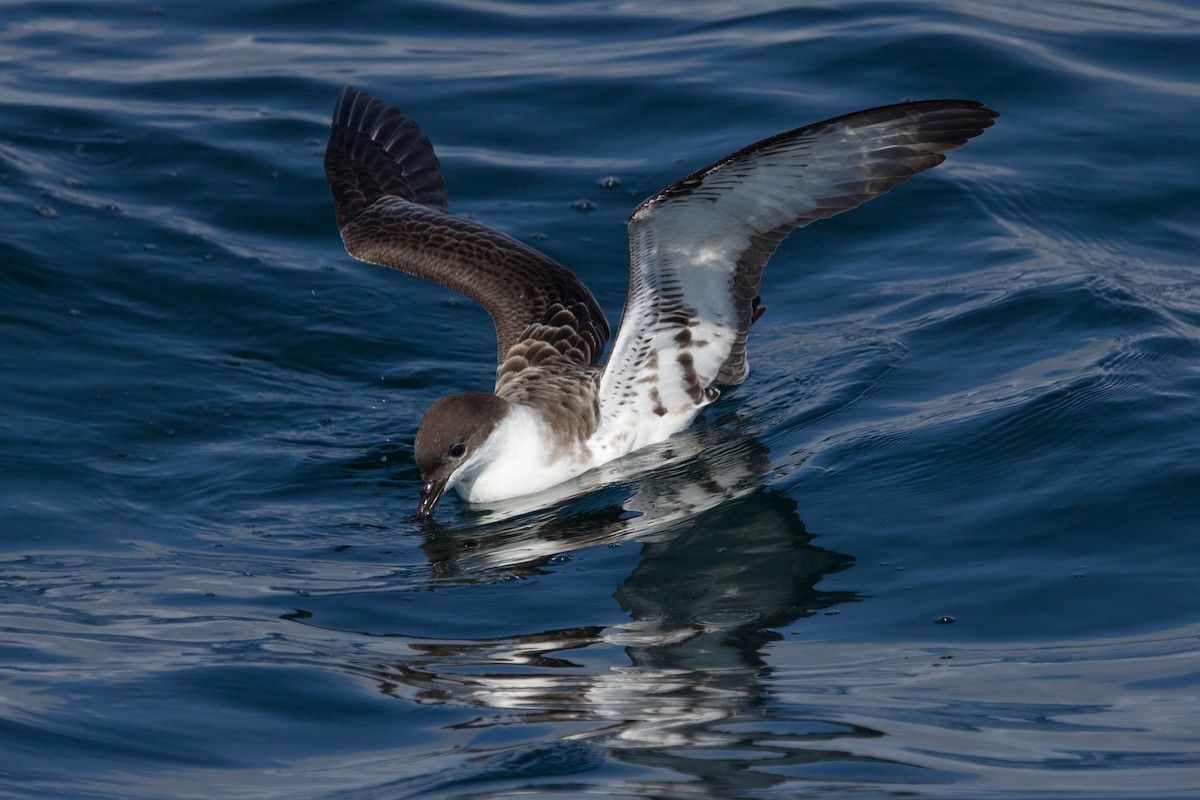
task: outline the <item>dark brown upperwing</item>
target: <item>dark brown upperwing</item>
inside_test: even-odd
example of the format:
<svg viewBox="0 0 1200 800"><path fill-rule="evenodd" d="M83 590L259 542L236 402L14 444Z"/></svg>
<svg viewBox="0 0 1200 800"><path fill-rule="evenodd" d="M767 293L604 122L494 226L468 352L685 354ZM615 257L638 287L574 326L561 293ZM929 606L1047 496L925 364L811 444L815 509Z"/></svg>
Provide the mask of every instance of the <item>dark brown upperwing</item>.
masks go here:
<svg viewBox="0 0 1200 800"><path fill-rule="evenodd" d="M414 122L389 105L348 86L339 95L325 157L325 170L334 199L339 229L349 255L364 261L401 270L461 293L482 305L490 313L496 328L498 344L497 363L502 366L511 348L541 334L550 337L545 344L560 347L563 358L577 363L596 364L609 336L609 326L593 296L573 273L537 251L481 223L448 214L440 166L429 141ZM575 320L568 325L564 312Z"/></svg>

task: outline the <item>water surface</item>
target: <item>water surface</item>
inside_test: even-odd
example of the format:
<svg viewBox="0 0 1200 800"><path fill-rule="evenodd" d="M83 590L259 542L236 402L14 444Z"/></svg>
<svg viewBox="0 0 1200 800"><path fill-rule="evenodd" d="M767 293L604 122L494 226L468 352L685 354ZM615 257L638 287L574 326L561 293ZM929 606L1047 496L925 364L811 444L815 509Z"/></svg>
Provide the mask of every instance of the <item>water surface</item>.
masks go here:
<svg viewBox="0 0 1200 800"><path fill-rule="evenodd" d="M1200 793L1200 567L1193 553L1200 516L1200 202L1195 191L1200 15L1188 2L611 3L401 2L81 3L9 2L0 26L0 797L18 798L797 797L1193 797ZM625 219L639 200L700 166L766 135L852 110L912 98L973 97L1002 112L996 126L933 171L859 210L794 234L770 262L750 355L752 375L681 435L545 497L485 510L446 501L432 525L410 521L419 483L410 446L422 411L444 393L490 387L495 341L485 313L442 289L349 259L339 243L320 163L334 98L347 82L390 101L420 121L442 158L452 210L493 224L575 269L616 323L626 287Z"/></svg>

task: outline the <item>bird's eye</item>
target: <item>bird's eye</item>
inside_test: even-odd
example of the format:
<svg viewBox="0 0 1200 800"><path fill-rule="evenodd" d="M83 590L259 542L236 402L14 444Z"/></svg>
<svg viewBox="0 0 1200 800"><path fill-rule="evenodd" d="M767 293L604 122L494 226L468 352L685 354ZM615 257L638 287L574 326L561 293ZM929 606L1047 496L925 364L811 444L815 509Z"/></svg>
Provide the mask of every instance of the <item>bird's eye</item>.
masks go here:
<svg viewBox="0 0 1200 800"><path fill-rule="evenodd" d="M461 458L466 452L466 445L462 443L457 443L449 451L450 456L454 458Z"/></svg>

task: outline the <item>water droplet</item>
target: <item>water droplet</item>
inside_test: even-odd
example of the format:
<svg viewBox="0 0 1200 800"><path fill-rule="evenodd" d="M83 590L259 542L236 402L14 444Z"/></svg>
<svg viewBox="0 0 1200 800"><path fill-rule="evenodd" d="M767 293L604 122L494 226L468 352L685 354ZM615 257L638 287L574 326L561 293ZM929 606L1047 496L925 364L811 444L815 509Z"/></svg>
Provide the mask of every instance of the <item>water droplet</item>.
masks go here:
<svg viewBox="0 0 1200 800"><path fill-rule="evenodd" d="M578 211L585 212L591 211L595 208L594 204L585 199L576 200L571 207Z"/></svg>
<svg viewBox="0 0 1200 800"><path fill-rule="evenodd" d="M604 188L611 188L620 185L621 181L617 176L605 176L598 181L598 185Z"/></svg>
<svg viewBox="0 0 1200 800"><path fill-rule="evenodd" d="M935 624L951 624L955 622L955 619L951 616L940 616L934 620Z"/></svg>

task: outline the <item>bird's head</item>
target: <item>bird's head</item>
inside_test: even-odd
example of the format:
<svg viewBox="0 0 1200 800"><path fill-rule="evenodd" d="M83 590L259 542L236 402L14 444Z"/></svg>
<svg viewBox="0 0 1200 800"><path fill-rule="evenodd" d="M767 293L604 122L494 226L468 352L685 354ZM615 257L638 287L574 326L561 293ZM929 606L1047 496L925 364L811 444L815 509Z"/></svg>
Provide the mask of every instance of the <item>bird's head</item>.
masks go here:
<svg viewBox="0 0 1200 800"><path fill-rule="evenodd" d="M469 392L444 397L433 404L422 419L415 440L415 458L421 474L420 503L415 517L426 520L432 513L445 491L452 488L465 471L477 464L489 438L508 411L508 402L492 394L481 392Z"/></svg>

